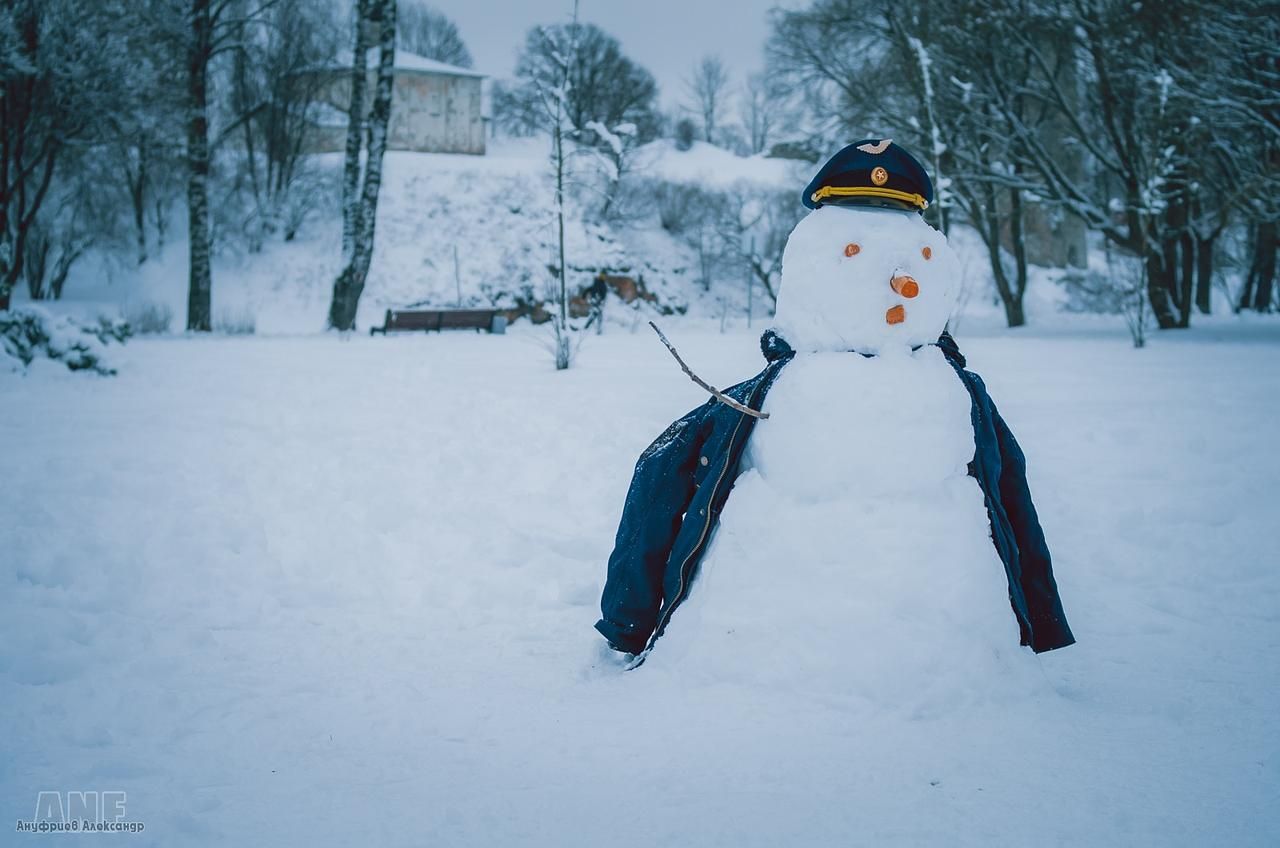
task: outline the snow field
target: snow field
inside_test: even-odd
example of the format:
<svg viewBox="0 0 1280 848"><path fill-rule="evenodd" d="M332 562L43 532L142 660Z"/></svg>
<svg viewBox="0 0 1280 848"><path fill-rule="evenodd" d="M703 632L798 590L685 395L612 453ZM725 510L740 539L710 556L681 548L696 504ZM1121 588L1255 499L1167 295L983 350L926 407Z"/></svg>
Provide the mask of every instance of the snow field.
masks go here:
<svg viewBox="0 0 1280 848"><path fill-rule="evenodd" d="M1270 845L1280 839L1279 568L1270 533L1280 460L1273 450L1280 327L1224 324L1131 351L1121 332L958 339L1020 439L1078 646L1042 656L1012 655L1041 678L1031 694L904 709L887 698L833 701L795 677L782 686L787 656L771 656L756 678L740 657L725 657L726 673L683 677L657 660L624 674L590 628L634 458L675 417L705 399L646 333L588 338L576 369L557 375L531 333L340 339L331 336L136 340L113 352L120 376L106 380L49 368L0 376L0 553L0 807L10 820L30 817L38 790L126 789L130 817L148 823L134 845L587 845L641 841L661 845L1005 844ZM667 330L700 375L722 386L759 370L753 335L705 333L690 325Z"/></svg>

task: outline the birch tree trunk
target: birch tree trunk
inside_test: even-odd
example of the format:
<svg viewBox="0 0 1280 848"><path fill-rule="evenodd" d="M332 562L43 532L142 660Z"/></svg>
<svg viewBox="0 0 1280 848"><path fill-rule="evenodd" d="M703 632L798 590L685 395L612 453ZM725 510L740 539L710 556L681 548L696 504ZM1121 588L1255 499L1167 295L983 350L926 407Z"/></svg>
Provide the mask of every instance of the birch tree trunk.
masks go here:
<svg viewBox="0 0 1280 848"><path fill-rule="evenodd" d="M205 332L211 331L211 243L208 201L208 181L210 166L208 134L207 73L212 50L212 18L209 0L191 0L191 39L188 58L188 130L187 147L188 169L189 285L187 330Z"/></svg>
<svg viewBox="0 0 1280 848"><path fill-rule="evenodd" d="M335 281L329 317L330 327L343 331L353 330L359 300L364 288L371 262L374 243L377 205L391 112L394 76L396 21L396 0L362 0L372 18L379 23L379 61L374 98L369 118L368 147L361 188L357 199L348 201L351 208L351 240L349 252L346 247L348 221L344 210L344 267ZM359 137L353 158L349 123L346 167L359 172ZM353 104L357 77L366 74L363 54L353 58ZM357 116L353 109L348 120L354 122ZM357 35L357 47L362 44Z"/></svg>
<svg viewBox="0 0 1280 848"><path fill-rule="evenodd" d="M346 139L342 202L343 221L342 240L342 261L344 267L349 265L354 251L358 212L360 176L360 156L364 138L365 116L364 111L367 80L366 54L369 48L367 25L371 0L358 0L354 30L352 64L348 110L348 125Z"/></svg>
<svg viewBox="0 0 1280 848"><path fill-rule="evenodd" d="M555 366L557 370L566 370L571 363L568 329L567 286L565 250L564 195L564 176L565 164L562 109L557 115L556 123L553 130L556 188L555 199L558 229L558 280L557 303Z"/></svg>
<svg viewBox="0 0 1280 848"><path fill-rule="evenodd" d="M559 65L557 85L552 93L550 116L552 120L553 162L555 181L555 201L558 230L558 271L557 312L553 322L554 336L554 361L557 370L567 370L573 361L568 320L567 269L565 246L565 181L566 159L565 140L567 99L570 88L569 77L571 65L576 60L578 51L578 4L575 0L573 18L567 55L562 55L557 51L557 61Z"/></svg>

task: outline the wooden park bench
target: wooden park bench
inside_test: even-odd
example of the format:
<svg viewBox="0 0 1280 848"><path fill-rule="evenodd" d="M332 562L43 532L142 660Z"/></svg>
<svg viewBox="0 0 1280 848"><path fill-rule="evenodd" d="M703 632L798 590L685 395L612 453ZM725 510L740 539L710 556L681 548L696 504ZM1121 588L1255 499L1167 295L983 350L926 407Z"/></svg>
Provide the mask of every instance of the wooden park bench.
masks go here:
<svg viewBox="0 0 1280 848"><path fill-rule="evenodd" d="M386 310L383 327L370 327L370 334L379 333L385 334L390 331L442 331L446 329L465 329L486 330L491 333L505 333L507 321L506 315L494 309L424 309L420 310Z"/></svg>

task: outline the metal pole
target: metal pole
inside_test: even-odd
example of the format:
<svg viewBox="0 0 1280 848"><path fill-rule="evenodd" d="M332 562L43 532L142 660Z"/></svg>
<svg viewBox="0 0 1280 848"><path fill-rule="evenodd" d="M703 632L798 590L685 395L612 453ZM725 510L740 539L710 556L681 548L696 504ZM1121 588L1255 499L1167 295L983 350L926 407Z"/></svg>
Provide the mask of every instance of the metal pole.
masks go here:
<svg viewBox="0 0 1280 848"><path fill-rule="evenodd" d="M460 277L460 268L458 250L456 242L453 247L453 254L455 274L455 282L457 297L457 307L462 308L462 297Z"/></svg>

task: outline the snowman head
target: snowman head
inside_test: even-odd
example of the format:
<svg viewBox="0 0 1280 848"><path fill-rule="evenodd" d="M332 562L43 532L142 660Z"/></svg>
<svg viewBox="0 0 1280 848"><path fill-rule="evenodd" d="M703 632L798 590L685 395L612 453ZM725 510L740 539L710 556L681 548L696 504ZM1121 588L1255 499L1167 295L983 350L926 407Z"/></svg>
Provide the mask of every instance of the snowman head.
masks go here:
<svg viewBox="0 0 1280 848"><path fill-rule="evenodd" d="M875 355L936 342L953 310L960 271L959 264L945 237L913 212L858 206L824 206L811 212L792 231L784 251L781 287L775 315L775 329L797 351L857 351Z"/></svg>
<svg viewBox="0 0 1280 848"><path fill-rule="evenodd" d="M903 148L888 139L869 139L846 146L824 165L803 192L802 203L813 211L793 229L784 251L781 288L774 321L778 331L796 351L854 350L866 353L882 353L936 342L954 306L960 267L944 236L926 224L919 215L933 199L933 188L925 168Z"/></svg>

